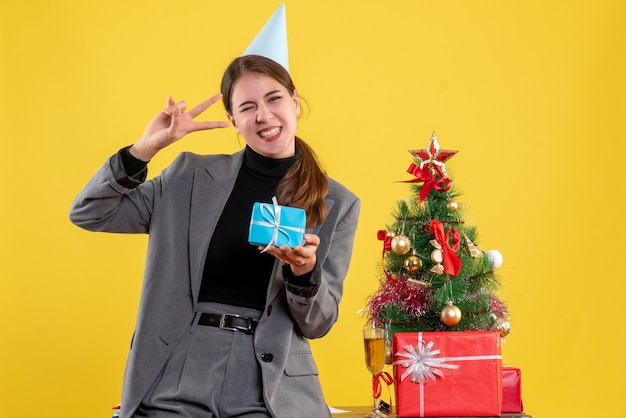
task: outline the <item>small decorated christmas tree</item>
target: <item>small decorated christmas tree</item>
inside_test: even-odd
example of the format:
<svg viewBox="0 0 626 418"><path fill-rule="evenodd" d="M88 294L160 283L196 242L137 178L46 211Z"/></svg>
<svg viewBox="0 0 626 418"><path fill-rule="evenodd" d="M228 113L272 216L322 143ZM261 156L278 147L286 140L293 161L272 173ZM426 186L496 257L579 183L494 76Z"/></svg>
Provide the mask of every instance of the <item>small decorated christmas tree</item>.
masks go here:
<svg viewBox="0 0 626 418"><path fill-rule="evenodd" d="M415 178L408 180L414 193L414 198L410 200L399 200L393 214L394 222L378 233L378 239L384 243L379 289L367 299L366 309L368 322L387 327L389 339L396 332L498 330L503 338L510 330L508 313L505 305L496 295L499 285L499 280L495 272L502 263L502 256L497 250L483 251L478 244L476 227L467 224L463 216L463 205L458 201L459 195L447 174L445 164L457 151L441 149L434 132L427 148L408 151L415 157L408 170Z"/></svg>

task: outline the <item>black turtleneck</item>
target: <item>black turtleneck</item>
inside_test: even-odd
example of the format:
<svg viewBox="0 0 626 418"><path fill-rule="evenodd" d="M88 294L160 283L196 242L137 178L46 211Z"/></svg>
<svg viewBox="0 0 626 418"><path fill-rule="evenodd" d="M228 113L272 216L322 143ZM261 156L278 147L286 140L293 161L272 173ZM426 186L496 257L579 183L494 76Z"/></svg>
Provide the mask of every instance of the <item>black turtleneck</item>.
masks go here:
<svg viewBox="0 0 626 418"><path fill-rule="evenodd" d="M243 163L230 196L217 224L208 249L199 297L199 302L217 302L263 310L269 281L275 260L272 255L260 252L257 247L248 242L249 225L254 202L270 203L280 180L297 160L297 156L281 159L272 159L263 156L246 147Z"/></svg>

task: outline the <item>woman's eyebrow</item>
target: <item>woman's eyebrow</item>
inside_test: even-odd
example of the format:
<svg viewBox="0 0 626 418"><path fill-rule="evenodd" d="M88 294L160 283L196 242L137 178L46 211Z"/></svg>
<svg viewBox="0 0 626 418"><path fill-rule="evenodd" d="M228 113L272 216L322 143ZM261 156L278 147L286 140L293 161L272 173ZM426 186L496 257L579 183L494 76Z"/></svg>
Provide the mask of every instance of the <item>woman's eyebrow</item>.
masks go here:
<svg viewBox="0 0 626 418"><path fill-rule="evenodd" d="M242 102L238 107L240 108L247 105L254 105L255 103L255 102L251 100L249 100ZM265 94L264 97L272 96L273 95L281 92L280 90L276 89Z"/></svg>

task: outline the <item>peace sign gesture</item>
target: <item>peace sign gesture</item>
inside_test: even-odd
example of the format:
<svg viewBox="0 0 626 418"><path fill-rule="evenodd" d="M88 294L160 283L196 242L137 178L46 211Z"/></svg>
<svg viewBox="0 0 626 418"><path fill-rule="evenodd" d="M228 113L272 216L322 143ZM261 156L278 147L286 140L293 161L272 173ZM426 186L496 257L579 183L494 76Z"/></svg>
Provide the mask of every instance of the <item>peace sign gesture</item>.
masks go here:
<svg viewBox="0 0 626 418"><path fill-rule="evenodd" d="M176 103L171 96L168 97L166 107L157 115L152 120L148 125L140 139L130 148L131 154L137 158L146 162L153 158L160 150L168 146L182 138L189 133L201 130L206 130L229 127L230 123L226 121L203 121L197 122L192 120L199 115L221 98L221 94L216 94L193 108L188 112L186 112L187 103L183 101Z"/></svg>

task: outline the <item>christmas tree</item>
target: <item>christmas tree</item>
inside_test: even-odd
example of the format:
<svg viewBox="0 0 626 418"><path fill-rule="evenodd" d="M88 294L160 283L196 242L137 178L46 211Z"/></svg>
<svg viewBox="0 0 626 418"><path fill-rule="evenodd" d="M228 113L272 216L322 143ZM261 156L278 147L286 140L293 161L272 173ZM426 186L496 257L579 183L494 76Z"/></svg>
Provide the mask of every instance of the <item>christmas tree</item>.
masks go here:
<svg viewBox="0 0 626 418"><path fill-rule="evenodd" d="M497 330L503 338L510 330L508 313L505 304L495 295L500 285L495 271L502 265L502 256L497 250L483 251L478 244L476 227L467 224L463 216L463 205L458 201L459 195L447 173L445 163L458 152L441 149L434 132L426 149L409 150L415 159L407 171L415 177L405 182L410 183L415 198L408 200L399 200L392 216L396 220L378 233L378 239L383 241L383 246L379 289L367 299L366 309L368 322L388 328L388 339L396 332L439 331Z"/></svg>

